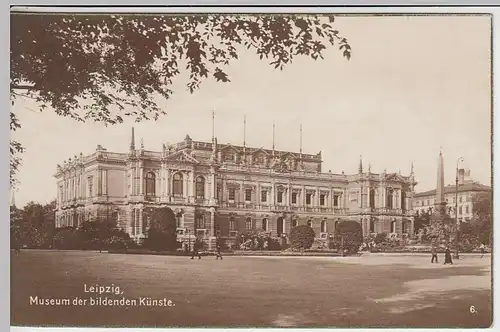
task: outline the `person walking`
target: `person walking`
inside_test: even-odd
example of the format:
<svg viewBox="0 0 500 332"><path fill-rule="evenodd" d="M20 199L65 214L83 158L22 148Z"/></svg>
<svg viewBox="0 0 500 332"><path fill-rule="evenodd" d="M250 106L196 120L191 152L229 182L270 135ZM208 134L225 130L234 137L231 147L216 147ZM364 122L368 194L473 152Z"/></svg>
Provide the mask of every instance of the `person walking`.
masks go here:
<svg viewBox="0 0 500 332"><path fill-rule="evenodd" d="M223 258L221 254L221 246L220 241L218 238L216 241L216 260L220 258L222 260Z"/></svg>
<svg viewBox="0 0 500 332"><path fill-rule="evenodd" d="M201 255L199 253L200 242L199 239L196 239L195 243L193 245L192 255L191 259L195 259L193 258L197 255L199 259L201 259Z"/></svg>
<svg viewBox="0 0 500 332"><path fill-rule="evenodd" d="M432 257L431 259L431 263L434 263L434 260L437 264L438 262L437 250L435 246L436 245L432 245L431 251Z"/></svg>
<svg viewBox="0 0 500 332"><path fill-rule="evenodd" d="M451 252L448 246L445 251L445 260L444 264L449 264L453 265L452 259Z"/></svg>

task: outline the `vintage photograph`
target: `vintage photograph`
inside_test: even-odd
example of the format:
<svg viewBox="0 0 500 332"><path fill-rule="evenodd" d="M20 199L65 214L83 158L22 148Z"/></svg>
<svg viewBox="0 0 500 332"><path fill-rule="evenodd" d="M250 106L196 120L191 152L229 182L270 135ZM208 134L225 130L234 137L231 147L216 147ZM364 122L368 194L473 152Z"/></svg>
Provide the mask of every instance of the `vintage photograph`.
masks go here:
<svg viewBox="0 0 500 332"><path fill-rule="evenodd" d="M492 14L476 14L288 12L276 13L243 13L191 12L151 12L131 7L125 12L102 8L83 12L13 7L10 14L10 326L67 327L186 327L447 328L488 328L492 323Z"/></svg>

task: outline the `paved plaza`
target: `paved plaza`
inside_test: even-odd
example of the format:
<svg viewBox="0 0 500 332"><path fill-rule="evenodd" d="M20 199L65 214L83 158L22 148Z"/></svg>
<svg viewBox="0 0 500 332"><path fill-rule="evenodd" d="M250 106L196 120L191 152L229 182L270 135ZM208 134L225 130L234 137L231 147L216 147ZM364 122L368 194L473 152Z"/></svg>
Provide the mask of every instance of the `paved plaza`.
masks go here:
<svg viewBox="0 0 500 332"><path fill-rule="evenodd" d="M144 255L128 255L88 252L26 250L11 256L11 325L63 326L194 327L199 326L324 327L488 327L491 323L491 256L464 255L452 266L442 264L444 260L440 255L440 264L431 264L427 255L394 255L370 254L359 257L249 257L227 256L221 262L213 257L191 260L187 257ZM170 306L146 305L122 305L108 306L88 305L56 305L54 300L51 305L31 303L37 297L39 302L52 299L85 299L96 298L121 299L163 299L170 300ZM104 291L111 291L119 287L123 294L93 293L88 291L97 286L112 286Z"/></svg>

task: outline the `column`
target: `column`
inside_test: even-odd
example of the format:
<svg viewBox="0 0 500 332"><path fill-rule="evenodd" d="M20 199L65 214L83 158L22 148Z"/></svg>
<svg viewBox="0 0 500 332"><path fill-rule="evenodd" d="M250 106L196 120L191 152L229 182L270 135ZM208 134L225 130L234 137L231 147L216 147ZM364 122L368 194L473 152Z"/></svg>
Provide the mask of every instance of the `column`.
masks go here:
<svg viewBox="0 0 500 332"><path fill-rule="evenodd" d="M183 197L189 198L188 185L188 174L184 173L183 174Z"/></svg>
<svg viewBox="0 0 500 332"><path fill-rule="evenodd" d="M215 210L216 209L212 208L210 210L210 226L209 235L210 237L214 237L215 235L214 225L215 215ZM213 250L212 245L214 244L212 240L213 239L210 239L208 245L209 243L209 250Z"/></svg>
<svg viewBox="0 0 500 332"><path fill-rule="evenodd" d="M165 196L170 196L171 191L170 188L171 181L170 178L170 169L166 168L165 171L165 180L164 184Z"/></svg>
<svg viewBox="0 0 500 332"><path fill-rule="evenodd" d="M143 209L142 206L139 210L138 208L139 217L139 221L138 223L139 229L137 233L142 235L143 233Z"/></svg>
<svg viewBox="0 0 500 332"><path fill-rule="evenodd" d="M386 189L383 185L382 187L380 187L381 196L382 206L384 208L388 207L387 206L386 199Z"/></svg>
<svg viewBox="0 0 500 332"><path fill-rule="evenodd" d="M213 169L212 168L210 176L211 180L211 192L210 197L211 201L210 203L211 205L215 205L216 204L216 200L217 186L215 173Z"/></svg>
<svg viewBox="0 0 500 332"><path fill-rule="evenodd" d="M195 190L194 172L194 170L193 170L189 172L189 178L190 200L192 202L194 202Z"/></svg>
<svg viewBox="0 0 500 332"><path fill-rule="evenodd" d="M210 236L215 236L215 209L211 208L210 211Z"/></svg>
<svg viewBox="0 0 500 332"><path fill-rule="evenodd" d="M227 181L224 177L222 180L222 189L221 198L223 202L227 202Z"/></svg>
<svg viewBox="0 0 500 332"><path fill-rule="evenodd" d="M103 188L103 195L108 195L107 186L107 170L105 169L102 170L103 174L102 184Z"/></svg>
<svg viewBox="0 0 500 332"><path fill-rule="evenodd" d="M274 181L272 183L271 181L271 186L270 197L271 195L269 202L270 205L275 206L275 185Z"/></svg>
<svg viewBox="0 0 500 332"><path fill-rule="evenodd" d="M319 189L319 188L320 187L316 187L315 191L314 206L316 207L320 207Z"/></svg>
<svg viewBox="0 0 500 332"><path fill-rule="evenodd" d="M139 186L139 195L144 195L144 177L143 179L144 173L144 169L142 164L141 162L140 168L140 172L139 177L140 181Z"/></svg>
<svg viewBox="0 0 500 332"><path fill-rule="evenodd" d="M306 205L306 193L305 186L302 186L301 197L300 196L302 203L302 207L305 207Z"/></svg>
<svg viewBox="0 0 500 332"><path fill-rule="evenodd" d="M160 166L160 169L158 174L157 185L157 196L161 196L160 197L164 195L164 166L163 162Z"/></svg>
<svg viewBox="0 0 500 332"><path fill-rule="evenodd" d="M244 181L240 181L240 192L239 199L240 197L239 201L242 203L245 203L244 185Z"/></svg>
<svg viewBox="0 0 500 332"><path fill-rule="evenodd" d="M260 182L257 182L256 187L257 188L256 191L257 191L256 194L256 205L260 206L262 202L261 201L261 187Z"/></svg>

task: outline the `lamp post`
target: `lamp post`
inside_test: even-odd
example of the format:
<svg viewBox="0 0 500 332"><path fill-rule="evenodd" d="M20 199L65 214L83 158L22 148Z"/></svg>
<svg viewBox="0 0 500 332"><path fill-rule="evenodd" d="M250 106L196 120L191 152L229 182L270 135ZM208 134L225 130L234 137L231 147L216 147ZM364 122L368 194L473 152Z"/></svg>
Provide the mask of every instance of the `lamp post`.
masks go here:
<svg viewBox="0 0 500 332"><path fill-rule="evenodd" d="M459 157L457 160L456 167L456 177L455 182L456 186L455 195L455 222L456 226L455 233L455 250L454 257L455 259L459 259L459 228L458 207L458 193L459 179L459 175L458 164L462 161L463 163L463 157Z"/></svg>

